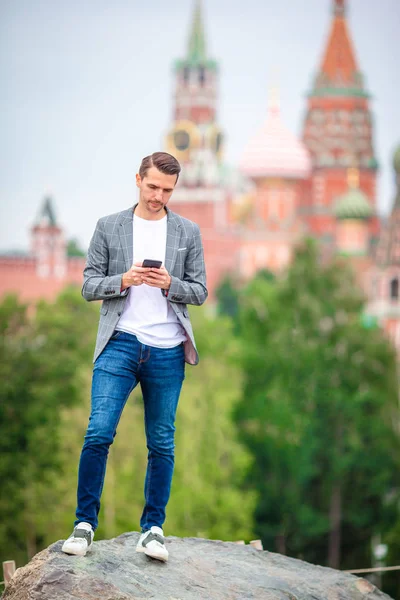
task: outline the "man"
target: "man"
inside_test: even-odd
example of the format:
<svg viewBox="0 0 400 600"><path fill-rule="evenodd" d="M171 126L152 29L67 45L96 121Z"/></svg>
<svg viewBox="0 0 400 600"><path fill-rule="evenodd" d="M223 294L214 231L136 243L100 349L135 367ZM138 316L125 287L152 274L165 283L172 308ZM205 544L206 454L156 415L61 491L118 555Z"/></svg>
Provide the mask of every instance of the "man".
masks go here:
<svg viewBox="0 0 400 600"><path fill-rule="evenodd" d="M167 206L180 174L180 164L171 154L157 152L143 159L135 182L140 191L139 201L133 208L102 218L98 222L90 244L84 275L82 294L87 301L102 300L94 361L91 413L79 465L76 519L74 531L61 548L66 553L84 556L92 543L97 524L109 446L113 442L119 420L128 397L139 382L143 393L148 460L145 482L145 504L140 523L141 533L136 550L164 562L168 559L162 527L165 519L165 509L169 499L174 463L174 446L175 416L184 375L185 362L196 365L199 360L186 304L201 305L207 298L204 258L199 228L196 224L170 211ZM141 266L145 259L161 261L161 268L148 268Z"/></svg>

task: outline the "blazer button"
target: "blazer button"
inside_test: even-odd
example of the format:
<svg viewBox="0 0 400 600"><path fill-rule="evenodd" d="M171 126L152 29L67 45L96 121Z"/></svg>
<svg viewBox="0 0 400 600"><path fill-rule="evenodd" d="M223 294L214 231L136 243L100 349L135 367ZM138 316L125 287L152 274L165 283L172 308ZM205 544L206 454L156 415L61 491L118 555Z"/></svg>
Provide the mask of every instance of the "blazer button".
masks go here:
<svg viewBox="0 0 400 600"><path fill-rule="evenodd" d="M122 314L120 310L117 314L119 315L117 316L122 316L120 315Z"/></svg>

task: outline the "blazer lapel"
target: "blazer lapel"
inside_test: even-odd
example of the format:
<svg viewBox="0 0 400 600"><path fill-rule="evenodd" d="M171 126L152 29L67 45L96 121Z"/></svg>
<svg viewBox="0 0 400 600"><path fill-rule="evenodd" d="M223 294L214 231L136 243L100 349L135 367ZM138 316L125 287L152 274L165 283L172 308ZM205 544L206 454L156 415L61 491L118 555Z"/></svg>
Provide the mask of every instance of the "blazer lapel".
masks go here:
<svg viewBox="0 0 400 600"><path fill-rule="evenodd" d="M126 272L131 268L133 261L133 208L121 212L121 219L119 225L118 232L121 242L124 257Z"/></svg>
<svg viewBox="0 0 400 600"><path fill-rule="evenodd" d="M180 240L181 233L181 229L180 224L176 217L174 213L167 209L167 235L166 248L165 267L169 274L171 273L175 264L176 258Z"/></svg>

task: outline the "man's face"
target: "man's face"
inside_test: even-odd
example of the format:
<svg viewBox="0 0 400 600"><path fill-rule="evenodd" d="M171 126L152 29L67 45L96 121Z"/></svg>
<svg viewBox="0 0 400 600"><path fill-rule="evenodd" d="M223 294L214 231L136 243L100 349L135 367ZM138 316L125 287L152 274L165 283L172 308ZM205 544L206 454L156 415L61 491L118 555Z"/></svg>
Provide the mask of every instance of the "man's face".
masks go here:
<svg viewBox="0 0 400 600"><path fill-rule="evenodd" d="M177 176L165 174L161 172L154 166L148 169L147 175L141 178L139 174L136 175L136 184L140 191L139 205L140 205L142 209L150 214L155 215L163 211L169 200L175 187Z"/></svg>

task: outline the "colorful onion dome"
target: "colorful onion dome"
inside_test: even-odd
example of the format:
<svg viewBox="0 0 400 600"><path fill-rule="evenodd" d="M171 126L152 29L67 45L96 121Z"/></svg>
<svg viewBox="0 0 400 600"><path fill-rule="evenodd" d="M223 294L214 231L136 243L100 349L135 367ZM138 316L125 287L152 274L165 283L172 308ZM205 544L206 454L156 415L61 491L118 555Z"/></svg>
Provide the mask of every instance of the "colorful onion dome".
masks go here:
<svg viewBox="0 0 400 600"><path fill-rule="evenodd" d="M246 175L251 178L277 177L295 179L305 179L309 176L311 169L311 160L306 148L284 125L281 120L279 102L277 96L277 90L273 92L267 119L265 124L246 146L239 165L240 170Z"/></svg>
<svg viewBox="0 0 400 600"><path fill-rule="evenodd" d="M349 169L348 176L349 189L346 193L337 199L334 209L335 216L339 219L367 219L373 215L373 210L366 195L358 186L359 173L357 169Z"/></svg>

